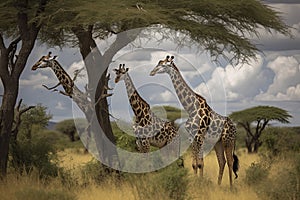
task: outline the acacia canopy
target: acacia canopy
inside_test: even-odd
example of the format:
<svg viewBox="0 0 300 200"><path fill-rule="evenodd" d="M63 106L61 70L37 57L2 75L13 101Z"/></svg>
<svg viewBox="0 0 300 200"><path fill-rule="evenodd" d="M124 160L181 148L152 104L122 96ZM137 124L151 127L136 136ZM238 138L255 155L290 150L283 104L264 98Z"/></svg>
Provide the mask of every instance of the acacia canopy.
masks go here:
<svg viewBox="0 0 300 200"><path fill-rule="evenodd" d="M48 2L45 13L37 18L32 16L31 21L37 21L45 24L42 29L40 36L41 39L49 44L64 44L68 41L76 41L71 35L71 29L79 25L85 28L89 27L93 29L93 36L102 39L114 33L118 33L132 29L154 26L174 30L174 35L180 33L188 37L181 37L179 43L185 43L189 45L196 44L209 52L213 59L217 59L220 55L228 58L228 52L232 53L230 59L237 61L246 61L253 57L258 50L255 44L251 42L250 37L259 36L259 30L264 29L270 32L272 29L286 35L289 35L288 28L281 20L278 13L260 1L254 0L232 0L228 1L220 0L205 0L175 1L163 0L165 1L149 0L136 1L130 0L105 0L99 1L89 0L85 1L75 0L69 1L53 0ZM0 32L11 31L15 29L15 8L12 6L14 1L10 0L1 4L0 13ZM32 0L32 6L27 9L36 9L35 4L36 0Z"/></svg>
<svg viewBox="0 0 300 200"><path fill-rule="evenodd" d="M259 106L255 107L236 112L233 112L230 116L233 120L239 123L244 123L242 124L250 123L258 121L277 121L281 123L289 123L289 118L293 117L287 112L287 111L277 107L269 106Z"/></svg>

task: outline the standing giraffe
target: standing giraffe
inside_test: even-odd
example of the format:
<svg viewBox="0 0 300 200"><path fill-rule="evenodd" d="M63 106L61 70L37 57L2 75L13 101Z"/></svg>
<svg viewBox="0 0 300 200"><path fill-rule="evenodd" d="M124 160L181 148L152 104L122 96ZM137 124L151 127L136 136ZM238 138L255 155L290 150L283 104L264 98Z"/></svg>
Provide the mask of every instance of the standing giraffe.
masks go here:
<svg viewBox="0 0 300 200"><path fill-rule="evenodd" d="M150 145L161 148L169 144L174 140L180 139L177 134L177 130L171 122L165 121L159 118L151 111L148 103L140 96L135 87L128 73L129 68L125 68L125 64L120 64L119 68L114 70L116 74L115 83L117 83L122 80L124 80L126 88L129 101L132 109L135 115L134 131L136 138L136 143L139 151L143 153L148 153L150 149Z"/></svg>
<svg viewBox="0 0 300 200"><path fill-rule="evenodd" d="M192 144L192 160L193 158L192 166L196 175L199 167L200 171L200 175L203 176L203 170L204 164L203 160L204 146L214 146L218 161L219 169L218 183L220 186L221 183L225 165L227 159L227 163L229 170L229 179L231 187L232 185L232 170L237 178L238 164L238 158L234 153L235 147L236 129L232 121L227 117L222 116L217 113L209 106L204 98L195 92L187 85L173 61L174 57L167 56L165 60L160 60L157 66L151 71L150 75L153 76L157 74L167 73L170 77L178 97L182 105L187 112L189 117L185 125L185 127L193 139ZM225 160L224 152L225 152L226 158Z"/></svg>

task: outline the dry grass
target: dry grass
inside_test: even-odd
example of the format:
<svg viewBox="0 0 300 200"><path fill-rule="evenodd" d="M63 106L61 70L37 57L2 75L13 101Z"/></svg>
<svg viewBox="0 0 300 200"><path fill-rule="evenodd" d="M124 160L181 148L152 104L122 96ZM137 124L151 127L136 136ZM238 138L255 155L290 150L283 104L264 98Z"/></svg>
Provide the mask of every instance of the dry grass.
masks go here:
<svg viewBox="0 0 300 200"><path fill-rule="evenodd" d="M242 149L238 153L240 164L239 178L234 181L234 188L232 192L229 188L228 174L227 167L225 169L222 185L218 187L217 182L218 166L215 153L213 152L205 158L204 174L205 174L204 180L208 180L207 184L199 179L199 177L194 177L191 166L191 159L189 155L185 155L185 165L189 170L190 182L188 192L190 199L204 199L208 200L213 199L248 200L259 199L254 191L250 188L246 186L243 180L245 176L245 170L249 167L251 163L258 160L258 155L248 155ZM9 175L6 183L0 182L0 200L6 200L17 199L16 194L33 187L35 190L50 191L61 191L67 193L75 193L76 199L83 200L99 200L103 199L108 200L110 199L115 200L121 199L125 200L138 199L137 189L132 185L137 184L147 184L146 182L138 183L137 179L135 183L129 181L118 184L112 181L101 185L91 184L86 187L78 186L72 190L64 189L58 180L52 180L51 183L46 185L40 182L36 175L17 177L14 175ZM68 150L59 153L61 166L67 169L76 171L75 174L79 172L79 168L92 159L91 154L85 154L81 151Z"/></svg>

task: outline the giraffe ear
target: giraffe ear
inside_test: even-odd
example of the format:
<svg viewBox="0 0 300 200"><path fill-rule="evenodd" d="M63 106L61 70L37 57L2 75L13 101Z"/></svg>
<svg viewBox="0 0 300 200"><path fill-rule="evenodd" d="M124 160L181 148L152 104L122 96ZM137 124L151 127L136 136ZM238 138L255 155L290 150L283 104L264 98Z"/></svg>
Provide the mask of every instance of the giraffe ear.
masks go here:
<svg viewBox="0 0 300 200"><path fill-rule="evenodd" d="M118 70L117 69L113 69L113 71L117 72Z"/></svg>
<svg viewBox="0 0 300 200"><path fill-rule="evenodd" d="M56 55L52 58L55 59L59 56L57 55Z"/></svg>
<svg viewBox="0 0 300 200"><path fill-rule="evenodd" d="M126 68L126 72L128 72L129 68Z"/></svg>

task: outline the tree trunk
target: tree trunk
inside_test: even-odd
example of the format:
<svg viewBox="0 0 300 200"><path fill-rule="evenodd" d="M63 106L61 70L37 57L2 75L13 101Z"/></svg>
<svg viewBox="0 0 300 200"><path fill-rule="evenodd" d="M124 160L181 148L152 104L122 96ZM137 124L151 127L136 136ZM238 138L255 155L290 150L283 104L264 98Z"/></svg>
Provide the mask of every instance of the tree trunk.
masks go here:
<svg viewBox="0 0 300 200"><path fill-rule="evenodd" d="M258 153L258 151L259 147L263 144L262 143L259 139L255 139L253 143L254 143L253 151L254 153Z"/></svg>
<svg viewBox="0 0 300 200"><path fill-rule="evenodd" d="M14 109L17 97L18 91L18 81L14 80L10 80L9 83L4 86L4 93L0 110L0 163L1 177L3 177L6 175L7 169L8 156L9 148L9 144L14 116Z"/></svg>
<svg viewBox="0 0 300 200"><path fill-rule="evenodd" d="M105 142L104 137L107 137L111 143L115 144L115 138L113 134L109 118L109 111L106 97L100 100L98 99L101 98L101 94L106 94L108 90L104 87L107 83L106 74L109 62L105 62L96 45L91 33L92 31L90 26L87 31L80 27L77 27L72 29L79 41L79 45L81 54L84 60L87 70L89 83L87 87L91 89L91 96L94 97L94 102L100 102L95 106L96 117L91 118L91 126L92 132L96 134L95 139L98 144L96 144L99 150L98 151L100 159L104 161L111 166L114 160L118 160L118 157L116 147L110 148L106 147L107 143ZM99 123L100 127L96 125Z"/></svg>
<svg viewBox="0 0 300 200"><path fill-rule="evenodd" d="M250 137L246 137L245 142L245 143L248 153L252 153L253 152L252 145L252 139Z"/></svg>

